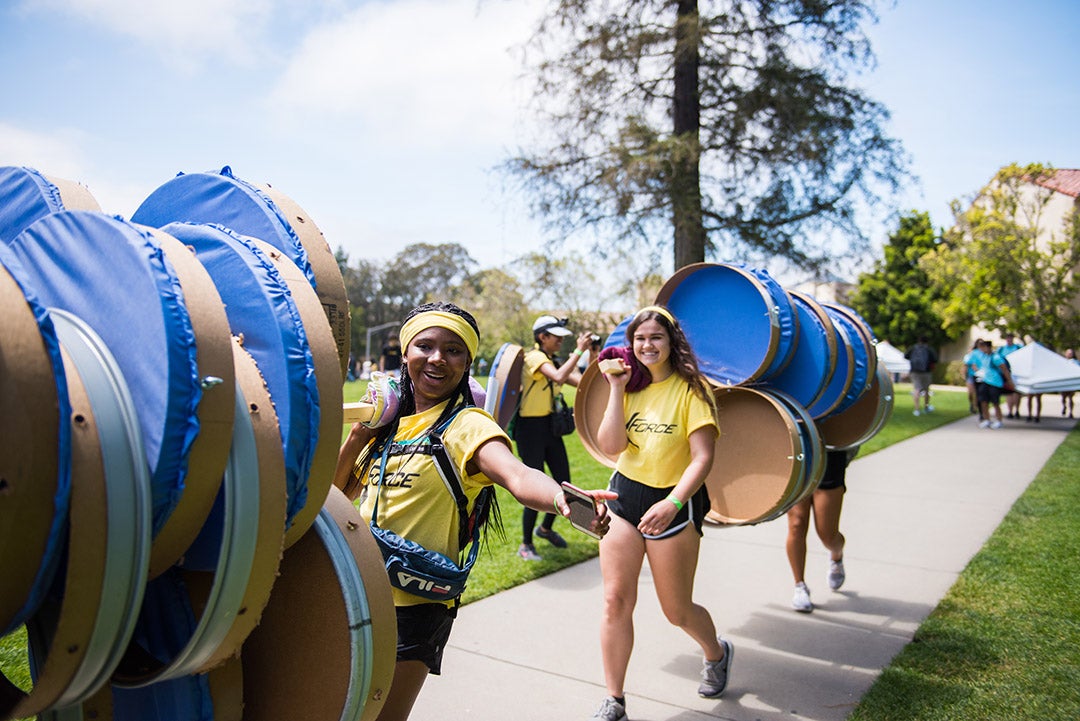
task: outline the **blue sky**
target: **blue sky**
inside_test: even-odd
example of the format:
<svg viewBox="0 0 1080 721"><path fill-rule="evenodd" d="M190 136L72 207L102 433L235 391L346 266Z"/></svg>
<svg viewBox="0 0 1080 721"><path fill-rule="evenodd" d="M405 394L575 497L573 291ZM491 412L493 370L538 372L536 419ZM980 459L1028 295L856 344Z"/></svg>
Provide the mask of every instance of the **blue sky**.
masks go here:
<svg viewBox="0 0 1080 721"><path fill-rule="evenodd" d="M129 217L147 195L178 172L202 172L230 165L240 179L273 185L304 207L334 247L343 246L352 258L387 259L412 242L459 242L485 267L501 264L538 247L543 235L500 175L492 171L521 136L526 86L517 79L521 69L510 48L526 37L539 7L537 0L77 0L5 0L0 7L0 165L26 165L86 184L107 212ZM879 60L877 69L856 80L892 111L891 132L904 143L919 181L897 200L899 207L929 210L936 226L949 224L948 201L975 193L1003 163L1040 161L1060 167L1080 167L1080 95L1075 78L1080 52L1074 36L1080 25L1080 4L1074 0L905 0L899 0L870 31ZM885 224L867 230L879 246L891 228Z"/></svg>

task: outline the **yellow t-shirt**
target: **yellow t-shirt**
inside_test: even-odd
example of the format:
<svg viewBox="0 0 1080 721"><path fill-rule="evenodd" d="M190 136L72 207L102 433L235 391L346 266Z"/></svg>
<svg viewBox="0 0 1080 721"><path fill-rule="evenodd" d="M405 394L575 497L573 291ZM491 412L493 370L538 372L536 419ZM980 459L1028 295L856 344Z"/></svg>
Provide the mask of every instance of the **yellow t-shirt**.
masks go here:
<svg viewBox="0 0 1080 721"><path fill-rule="evenodd" d="M641 391L624 395L624 409L629 446L619 455L616 470L625 476L648 486L662 488L676 486L691 458L688 438L697 429L708 426L718 429L711 404L696 394L685 380L674 373L663 381L651 384Z"/></svg>
<svg viewBox="0 0 1080 721"><path fill-rule="evenodd" d="M549 390L549 380L540 370L544 364L554 365L551 359L542 351L537 346L524 354L523 360L522 381L522 397L518 415L525 417L539 417L551 415L553 408L553 397L561 392L562 384L554 383Z"/></svg>
<svg viewBox="0 0 1080 721"><path fill-rule="evenodd" d="M388 457L378 508L378 525L431 550L455 559L459 558L459 517L453 493L445 484L431 455L418 453ZM491 439L498 439L509 445L509 439L489 414L478 408L468 408L458 413L441 436L461 479L470 514L481 490L493 482L482 474L467 475L466 465L480 446ZM445 403L423 412L401 418L394 440L399 443L424 440L424 433L431 428L445 408ZM380 474L381 458L374 458L369 469L363 493L357 503L363 518L371 521ZM393 588L394 605L414 605L431 601Z"/></svg>

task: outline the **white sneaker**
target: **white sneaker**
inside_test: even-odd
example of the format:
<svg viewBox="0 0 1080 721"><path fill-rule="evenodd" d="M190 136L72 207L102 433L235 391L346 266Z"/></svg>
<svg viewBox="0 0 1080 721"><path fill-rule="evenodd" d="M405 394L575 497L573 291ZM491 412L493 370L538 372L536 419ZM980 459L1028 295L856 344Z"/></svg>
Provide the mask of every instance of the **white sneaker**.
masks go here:
<svg viewBox="0 0 1080 721"><path fill-rule="evenodd" d="M982 428L989 428L990 426L990 421L988 420L984 420L979 423L979 427Z"/></svg>
<svg viewBox="0 0 1080 721"><path fill-rule="evenodd" d="M830 569L828 573L827 579L830 589L836 591L842 586L846 579L846 574L842 559L838 561L830 561Z"/></svg>
<svg viewBox="0 0 1080 721"><path fill-rule="evenodd" d="M935 410L933 405L927 405L925 410L929 413L929 412L933 412Z"/></svg>
<svg viewBox="0 0 1080 721"><path fill-rule="evenodd" d="M914 409L916 410L913 410L913 415L917 417L920 416L920 412L918 409Z"/></svg>
<svg viewBox="0 0 1080 721"><path fill-rule="evenodd" d="M1003 425L1001 421L992 421L994 422L990 423L989 428L994 429L1000 429Z"/></svg>
<svg viewBox="0 0 1080 721"><path fill-rule="evenodd" d="M808 613L812 612L814 607L811 601L809 589L803 581L795 585L792 601L792 606L797 612Z"/></svg>

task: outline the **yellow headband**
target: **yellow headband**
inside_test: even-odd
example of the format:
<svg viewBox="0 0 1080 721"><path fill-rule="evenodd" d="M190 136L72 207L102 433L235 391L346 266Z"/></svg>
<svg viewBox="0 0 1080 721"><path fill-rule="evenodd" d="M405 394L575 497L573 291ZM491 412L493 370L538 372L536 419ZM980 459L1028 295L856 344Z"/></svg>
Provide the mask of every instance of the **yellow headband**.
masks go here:
<svg viewBox="0 0 1080 721"><path fill-rule="evenodd" d="M403 348L407 349L414 337L422 331L434 327L439 327L450 331L460 337L467 347L471 358L475 358L478 349L479 339L478 334L466 320L460 316L440 311L425 311L414 316L404 323L400 332L400 338Z"/></svg>
<svg viewBox="0 0 1080 721"><path fill-rule="evenodd" d="M635 318L646 312L653 312L666 318L673 327L677 325L674 316L666 309L660 306L653 305L651 306L647 306L641 309L635 314Z"/></svg>

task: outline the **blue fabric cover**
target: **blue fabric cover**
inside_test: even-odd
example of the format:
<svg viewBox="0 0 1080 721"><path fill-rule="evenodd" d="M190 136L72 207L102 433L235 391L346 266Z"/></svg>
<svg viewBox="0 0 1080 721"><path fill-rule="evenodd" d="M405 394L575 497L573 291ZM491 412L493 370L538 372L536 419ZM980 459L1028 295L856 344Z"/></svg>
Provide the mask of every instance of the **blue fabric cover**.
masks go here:
<svg viewBox="0 0 1080 721"><path fill-rule="evenodd" d="M7 244L36 220L44 216L63 209L60 191L39 172L31 168L7 166L0 168L0 226L0 245Z"/></svg>
<svg viewBox="0 0 1080 721"><path fill-rule="evenodd" d="M813 418L819 419L834 411L847 395L850 389L854 372L854 353L847 325L841 325L835 318L834 313L829 313L826 307L826 312L832 323L836 339L837 352L834 369L824 392L816 402L808 410Z"/></svg>
<svg viewBox="0 0 1080 721"><path fill-rule="evenodd" d="M622 319L605 341L602 349L613 347L622 347L631 346L632 344L626 336L627 329L635 314L631 314Z"/></svg>
<svg viewBox="0 0 1080 721"><path fill-rule="evenodd" d="M207 674L199 674L163 681L137 688L112 687L113 712L112 721L215 721L213 703Z"/></svg>
<svg viewBox="0 0 1080 721"><path fill-rule="evenodd" d="M278 416L285 460L286 479L289 496L287 516L289 521L306 503L308 474L318 437L320 410L314 363L299 312L285 282L268 257L249 240L220 225L172 222L161 229L192 248L214 282L224 303L232 334L243 337L243 346L254 358L265 381Z"/></svg>
<svg viewBox="0 0 1080 721"><path fill-rule="evenodd" d="M805 300L796 295L791 297L798 319L797 341L787 367L769 379L768 385L788 394L805 408L809 408L821 396L832 376L836 361L830 353L828 334L834 334L831 322L827 328L823 321Z"/></svg>
<svg viewBox="0 0 1080 721"><path fill-rule="evenodd" d="M56 572L64 541L70 500L71 478L71 408L59 342L51 319L44 304L36 296L30 276L13 252L4 244L0 244L0 262L22 290L37 322L56 384L58 402L57 455L57 475L54 496L54 511L41 564L36 574L28 597L7 628L0 628L0 636L4 636L26 622L40 606Z"/></svg>
<svg viewBox="0 0 1080 721"><path fill-rule="evenodd" d="M854 322L844 314L832 307L825 305L825 310L836 326L844 329L846 336L846 341L852 349L852 377L851 382L844 395L843 399L830 415L839 413L850 407L868 389L871 379L869 372L869 354L873 350L868 348Z"/></svg>
<svg viewBox="0 0 1080 721"><path fill-rule="evenodd" d="M186 646L199 625L191 606L181 572L175 566L148 582L140 613L131 642L146 651L162 665L169 665ZM213 708L207 675L202 674L161 681L140 688L113 687L114 721L142 721L146 719L165 721L214 721Z"/></svg>
<svg viewBox="0 0 1080 721"><path fill-rule="evenodd" d="M234 177L230 167L226 166L218 173L180 174L161 186L147 197L131 217L134 222L160 228L171 222L190 222L222 225L240 234L260 239L279 249L301 269L311 285L315 288L315 277L306 252L299 238L285 217L269 197L251 184Z"/></svg>
<svg viewBox="0 0 1080 721"><path fill-rule="evenodd" d="M767 380L784 369L789 363L797 341L798 327L798 317L790 297L780 284L764 269L751 269L744 266L743 269L752 274L767 290L775 305L775 321L779 331L779 336L776 341L776 353L768 366L761 374L761 379Z"/></svg>
<svg viewBox="0 0 1080 721"><path fill-rule="evenodd" d="M781 333L779 327L770 321L772 297L764 285L750 272L733 265L705 265L682 279L665 303L679 321L697 357L702 373L713 382L724 385L735 385L760 379L773 361L768 355L777 351Z"/></svg>
<svg viewBox="0 0 1080 721"><path fill-rule="evenodd" d="M182 494L191 446L198 432L197 407L202 395L196 360L195 338L176 273L149 232L119 218L89 211L61 211L38 220L12 241L11 248L31 275L33 284L45 306L63 309L81 318L101 337L117 361L130 390L138 416L152 484L153 532L157 533L168 518Z"/></svg>

